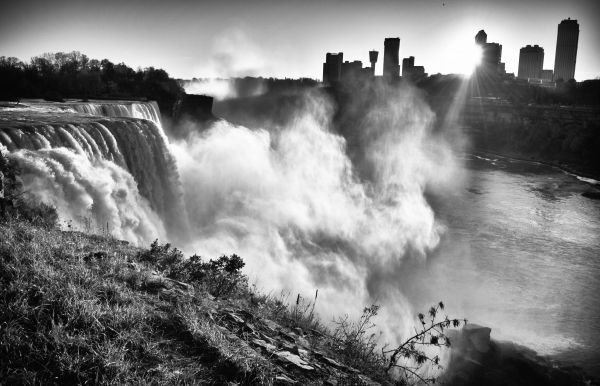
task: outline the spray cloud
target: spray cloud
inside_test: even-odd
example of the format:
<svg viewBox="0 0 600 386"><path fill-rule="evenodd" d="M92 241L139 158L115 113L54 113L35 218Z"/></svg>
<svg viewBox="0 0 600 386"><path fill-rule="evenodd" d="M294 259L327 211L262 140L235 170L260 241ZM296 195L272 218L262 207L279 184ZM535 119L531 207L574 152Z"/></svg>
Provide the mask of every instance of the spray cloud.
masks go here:
<svg viewBox="0 0 600 386"><path fill-rule="evenodd" d="M253 76L270 72L269 65L264 58L268 57L254 41L250 38L246 32L238 27L232 27L216 37L213 41L211 48L207 54L208 59L202 65L195 69L195 73L202 74L202 78L183 82L183 86L187 94L199 94L211 96L218 100L234 98L238 95L237 85L234 78ZM264 93L264 88L263 84L258 84L251 90L246 90L245 94L249 96Z"/></svg>
<svg viewBox="0 0 600 386"><path fill-rule="evenodd" d="M386 338L395 341L403 336L408 325L409 306L394 282L406 259L423 259L437 244L442 230L424 196L425 189L448 185L455 177L456 164L448 145L430 132L435 116L413 89L395 90L385 88L378 92L378 102L365 109L362 121L343 136L332 130L333 106L326 96L315 91L304 96L302 107L285 126L253 130L220 120L206 131L171 144L181 174L193 236L185 249L209 257L236 252L246 260L250 275L258 278L260 286L308 294L319 288L320 309L325 321L333 315L360 311L363 306L375 301L382 302Z"/></svg>

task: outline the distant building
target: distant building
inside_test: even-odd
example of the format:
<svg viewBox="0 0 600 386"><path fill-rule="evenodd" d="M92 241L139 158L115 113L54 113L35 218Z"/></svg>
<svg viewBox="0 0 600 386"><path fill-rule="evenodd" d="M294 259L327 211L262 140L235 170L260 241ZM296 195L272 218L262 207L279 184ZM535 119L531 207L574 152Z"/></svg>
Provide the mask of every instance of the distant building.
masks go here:
<svg viewBox="0 0 600 386"><path fill-rule="evenodd" d="M489 75L498 74L505 74L505 64L501 62L502 52L502 45L498 43L487 43L487 35L484 30L480 30L475 37L476 44L480 45L482 49L482 58L480 67L477 72L482 71Z"/></svg>
<svg viewBox="0 0 600 386"><path fill-rule="evenodd" d="M536 78L535 79L541 78L541 72L543 68L544 54L544 49L535 44L534 46L528 45L520 49L518 71L518 77L522 79Z"/></svg>
<svg viewBox="0 0 600 386"><path fill-rule="evenodd" d="M402 77L406 77L410 75L410 71L414 66L414 56L409 56L411 57L405 58L403 59L402 64Z"/></svg>
<svg viewBox="0 0 600 386"><path fill-rule="evenodd" d="M425 73L425 69L424 66L414 66L412 69L411 73L408 75L412 78L416 80L423 78L423 77L427 77L427 75L429 74Z"/></svg>
<svg viewBox="0 0 600 386"><path fill-rule="evenodd" d="M399 58L399 54L400 38L386 38L384 41L384 54L383 71L383 75L384 79L390 80L394 80L399 78L400 73Z"/></svg>
<svg viewBox="0 0 600 386"><path fill-rule="evenodd" d="M562 79L562 80L566 81L574 79L578 44L579 26L576 20L572 20L570 19L562 20L558 27L556 51L554 70L554 80Z"/></svg>
<svg viewBox="0 0 600 386"><path fill-rule="evenodd" d="M556 83L552 81L545 80L536 78L529 78L527 81L529 85L546 88L556 88Z"/></svg>
<svg viewBox="0 0 600 386"><path fill-rule="evenodd" d="M354 61L350 62L345 60L341 67L341 80L345 82L354 82L358 80L363 74L362 61Z"/></svg>
<svg viewBox="0 0 600 386"><path fill-rule="evenodd" d="M370 51L369 52L369 58L371 66L370 68L371 70L371 75L374 76L376 63L378 59L378 51L372 50Z"/></svg>
<svg viewBox="0 0 600 386"><path fill-rule="evenodd" d="M423 66L415 66L414 64L415 60L414 56L412 56L403 59L402 64L402 77L408 79L417 80L427 76L427 75Z"/></svg>
<svg viewBox="0 0 600 386"><path fill-rule="evenodd" d="M502 45L498 43L485 43L483 49L483 56L482 61L486 64L497 66L501 63L502 49Z"/></svg>
<svg viewBox="0 0 600 386"><path fill-rule="evenodd" d="M504 75L506 75L505 64L504 62L500 62L497 66L496 68L498 73ZM513 76L514 78L514 73Z"/></svg>
<svg viewBox="0 0 600 386"><path fill-rule="evenodd" d="M476 44L483 45L487 43L487 35L484 30L481 30L476 34L475 39Z"/></svg>
<svg viewBox="0 0 600 386"><path fill-rule="evenodd" d="M545 81L552 81L553 79L553 70L549 69L544 69L540 71L540 79L541 79Z"/></svg>
<svg viewBox="0 0 600 386"><path fill-rule="evenodd" d="M349 83L363 82L363 81L374 78L374 71L378 56L378 51L369 51L369 59L371 63L370 67L363 67L362 62L357 60L353 61L343 61L343 53L327 53L325 63L323 63L323 83L333 85L340 82Z"/></svg>
<svg viewBox="0 0 600 386"><path fill-rule="evenodd" d="M341 52L336 54L330 53L326 53L326 60L323 64L323 83L329 83L338 82L341 80L343 59L343 53Z"/></svg>

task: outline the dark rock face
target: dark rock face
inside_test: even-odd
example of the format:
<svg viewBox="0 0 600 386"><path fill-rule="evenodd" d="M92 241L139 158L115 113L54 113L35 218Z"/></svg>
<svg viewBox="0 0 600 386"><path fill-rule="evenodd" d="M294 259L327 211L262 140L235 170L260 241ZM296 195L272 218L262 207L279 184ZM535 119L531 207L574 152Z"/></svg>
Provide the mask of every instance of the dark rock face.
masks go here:
<svg viewBox="0 0 600 386"><path fill-rule="evenodd" d="M174 111L173 117L176 121L184 119L189 119L199 121L203 121L215 118L212 113L213 103L213 97L204 95L186 94L181 100L175 108Z"/></svg>
<svg viewBox="0 0 600 386"><path fill-rule="evenodd" d="M490 339L491 329L474 324L467 324L462 330L451 332L452 346L450 362L444 375L438 380L448 385L476 386L480 385L501 386L560 386L599 385L598 381L591 379L580 368L562 366L536 354L533 350L508 342L498 342Z"/></svg>
<svg viewBox="0 0 600 386"><path fill-rule="evenodd" d="M185 94L174 106L172 114L172 120L167 120L165 128L171 136L179 138L186 138L190 135L196 132L200 132L209 128L213 122L218 119L212 114L213 104L213 97L203 95Z"/></svg>

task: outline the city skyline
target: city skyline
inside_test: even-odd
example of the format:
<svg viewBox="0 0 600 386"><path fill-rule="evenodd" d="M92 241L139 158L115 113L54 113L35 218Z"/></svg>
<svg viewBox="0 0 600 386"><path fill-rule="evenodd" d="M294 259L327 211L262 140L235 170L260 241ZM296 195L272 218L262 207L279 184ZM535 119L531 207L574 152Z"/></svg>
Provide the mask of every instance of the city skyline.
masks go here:
<svg viewBox="0 0 600 386"><path fill-rule="evenodd" d="M48 52L79 50L90 57L125 63L133 67L160 67L177 78L246 76L301 77L321 78L323 58L327 52L343 52L345 60L360 60L366 66L369 62L368 50L377 50L381 55L375 69L375 75L382 75L384 38L400 37L400 60L413 56L430 73L468 73L464 58L473 43L474 34L483 28L491 41L503 45L502 62L506 63L506 72L517 74L520 47L537 44L545 49L544 69L552 69L554 65L558 23L569 17L579 21L580 31L575 77L578 81L600 77L600 53L596 48L600 34L600 4L591 0L580 0L566 3L555 1L511 1L502 2L466 0L460 1L381 1L365 3L352 1L313 2L261 0L256 2L228 1L221 2L180 0L167 4L158 1L94 2L61 0L48 4L38 0L27 0L4 6L0 19L0 55L16 57L26 62L33 56Z"/></svg>

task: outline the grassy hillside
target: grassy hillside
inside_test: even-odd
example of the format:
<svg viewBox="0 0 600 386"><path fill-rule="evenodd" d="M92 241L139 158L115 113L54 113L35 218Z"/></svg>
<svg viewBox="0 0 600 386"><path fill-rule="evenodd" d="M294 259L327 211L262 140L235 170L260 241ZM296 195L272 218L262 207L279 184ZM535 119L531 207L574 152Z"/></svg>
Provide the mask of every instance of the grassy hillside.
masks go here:
<svg viewBox="0 0 600 386"><path fill-rule="evenodd" d="M329 333L314 316L310 303L301 302L288 306L279 300L252 292L240 270L244 263L235 255L207 263L196 257L184 260L181 253L167 245L154 244L147 250L132 247L125 242L103 237L34 226L29 223L12 220L0 224L0 377L2 384L291 384L293 379L301 384L354 384L391 383L373 352L359 351L345 357L342 341Z"/></svg>
<svg viewBox="0 0 600 386"><path fill-rule="evenodd" d="M421 378L420 366L437 364L437 356L428 356L418 347L452 345L449 368L437 383L449 385L598 385L576 367L562 367L523 347L490 340L490 328L470 324L449 334L434 332L461 323L438 316L444 309L442 303L432 308L427 316L419 314L425 334L420 333L400 346L385 353L376 346L371 333L372 317L377 314L378 306L366 307L361 318L355 321L341 318L330 328L323 327L313 312L315 298L308 302L299 295L292 304L254 291L241 271L243 260L235 255L205 261L196 255L186 260L178 249L155 242L147 249L133 247L126 242L105 237L58 229L20 220L9 219L0 221L0 385L98 384L179 385L265 384L298 385L383 385L432 384L434 380Z"/></svg>

